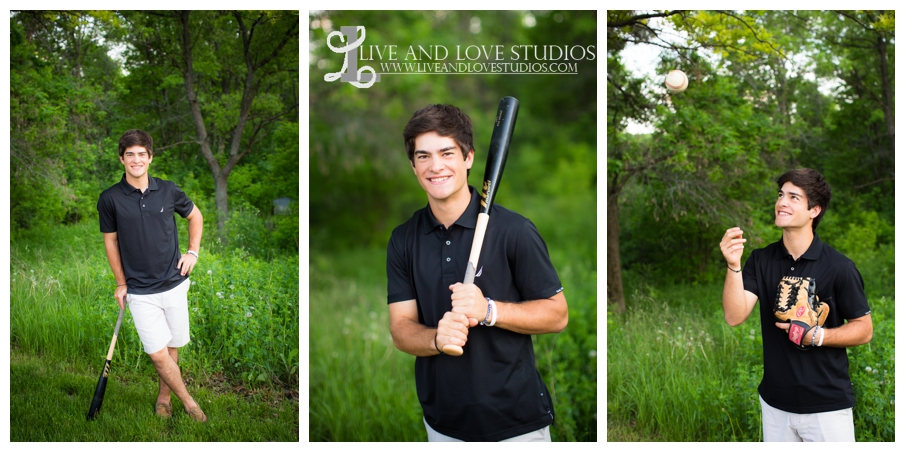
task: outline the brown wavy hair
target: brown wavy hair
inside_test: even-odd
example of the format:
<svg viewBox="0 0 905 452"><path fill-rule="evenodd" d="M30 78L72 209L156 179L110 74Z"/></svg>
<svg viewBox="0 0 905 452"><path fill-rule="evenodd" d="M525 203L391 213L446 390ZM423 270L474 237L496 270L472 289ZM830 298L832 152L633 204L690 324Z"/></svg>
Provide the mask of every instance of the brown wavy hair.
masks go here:
<svg viewBox="0 0 905 452"><path fill-rule="evenodd" d="M120 157L123 157L125 150L134 146L141 146L145 148L150 156L153 156L153 139L148 133L142 130L132 129L123 133L119 141L118 150Z"/></svg>
<svg viewBox="0 0 905 452"><path fill-rule="evenodd" d="M822 174L813 169L807 168L801 168L788 171L779 177L777 181L779 190L786 182L790 182L804 191L808 201L808 209L810 210L819 205L822 211L813 219L812 226L812 230L815 231L820 221L828 209L832 195L830 186Z"/></svg>
<svg viewBox="0 0 905 452"><path fill-rule="evenodd" d="M407 155L413 166L415 139L425 133L434 132L441 136L452 138L460 149L463 155L463 159L467 159L468 153L474 150L473 142L472 121L461 109L452 105L431 104L416 111L406 125L404 129L403 134Z"/></svg>

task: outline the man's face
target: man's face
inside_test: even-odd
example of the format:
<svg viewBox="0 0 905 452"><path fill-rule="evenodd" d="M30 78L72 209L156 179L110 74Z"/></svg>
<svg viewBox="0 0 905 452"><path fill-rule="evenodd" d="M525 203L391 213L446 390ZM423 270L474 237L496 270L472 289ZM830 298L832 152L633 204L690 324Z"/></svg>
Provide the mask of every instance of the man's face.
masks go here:
<svg viewBox="0 0 905 452"><path fill-rule="evenodd" d="M126 149L121 159L125 170L128 175L136 179L141 178L146 175L152 159L152 157L148 151L143 146L133 146Z"/></svg>
<svg viewBox="0 0 905 452"><path fill-rule="evenodd" d="M775 225L781 228L796 228L811 227L810 221L815 218L820 212L820 206L816 206L808 211L808 200L804 190L794 185L790 182L786 182L779 191L777 200L775 206Z"/></svg>
<svg viewBox="0 0 905 452"><path fill-rule="evenodd" d="M451 137L443 137L434 132L427 132L415 138L413 158L413 170L420 184L430 199L441 201L446 200L463 189L467 190L467 172L473 164L473 152L469 150L467 158L463 158L463 152Z"/></svg>

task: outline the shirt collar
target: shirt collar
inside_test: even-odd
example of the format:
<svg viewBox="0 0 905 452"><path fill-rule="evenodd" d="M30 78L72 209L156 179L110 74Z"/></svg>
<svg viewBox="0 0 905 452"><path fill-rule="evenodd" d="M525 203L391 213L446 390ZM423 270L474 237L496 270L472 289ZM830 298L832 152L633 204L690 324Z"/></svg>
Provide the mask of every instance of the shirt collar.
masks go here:
<svg viewBox="0 0 905 452"><path fill-rule="evenodd" d="M824 245L815 232L814 237L808 249L800 258L811 260L817 260L821 254ZM779 246L775 255L775 259L778 260L788 257L790 255L783 242L781 237L779 241Z"/></svg>
<svg viewBox="0 0 905 452"><path fill-rule="evenodd" d="M469 185L468 187L471 195L471 199L466 209L463 213L453 224L471 229L475 229L480 208L480 195L474 187ZM428 203L426 220L423 224L423 233L428 234L441 225L434 216Z"/></svg>
<svg viewBox="0 0 905 452"><path fill-rule="evenodd" d="M139 189L132 186L126 181L126 177L125 173L124 173L119 184L120 186L127 195ZM158 190L158 186L156 180L148 174L149 183L148 190L154 191Z"/></svg>

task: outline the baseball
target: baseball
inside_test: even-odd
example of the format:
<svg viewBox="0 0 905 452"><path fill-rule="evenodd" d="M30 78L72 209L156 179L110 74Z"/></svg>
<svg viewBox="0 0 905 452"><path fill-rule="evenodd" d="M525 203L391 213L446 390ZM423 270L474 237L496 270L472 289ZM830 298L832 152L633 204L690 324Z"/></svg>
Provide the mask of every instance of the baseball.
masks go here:
<svg viewBox="0 0 905 452"><path fill-rule="evenodd" d="M666 77L665 84L667 90L673 93L678 93L682 92L686 89L688 85L688 81L687 77L683 71L675 69L669 72Z"/></svg>

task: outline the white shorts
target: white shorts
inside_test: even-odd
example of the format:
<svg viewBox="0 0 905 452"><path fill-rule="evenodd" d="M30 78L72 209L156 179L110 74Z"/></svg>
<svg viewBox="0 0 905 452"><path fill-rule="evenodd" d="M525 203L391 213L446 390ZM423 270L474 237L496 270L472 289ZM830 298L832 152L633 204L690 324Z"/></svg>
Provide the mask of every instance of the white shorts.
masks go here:
<svg viewBox="0 0 905 452"><path fill-rule="evenodd" d="M762 417L764 442L855 442L855 438L852 408L826 412L805 414L790 413L770 406L759 396L762 409Z"/></svg>
<svg viewBox="0 0 905 452"><path fill-rule="evenodd" d="M549 426L547 426L538 430L514 437L502 440L502 442L551 442L551 439L549 431ZM429 442L463 442L461 440L444 435L432 429L424 418L423 420L427 433Z"/></svg>
<svg viewBox="0 0 905 452"><path fill-rule="evenodd" d="M129 294L129 307L136 329L144 347L146 353L151 354L159 351L167 347L181 347L189 343L189 320L187 294L191 284L188 278L176 287L167 291L155 294Z"/></svg>

